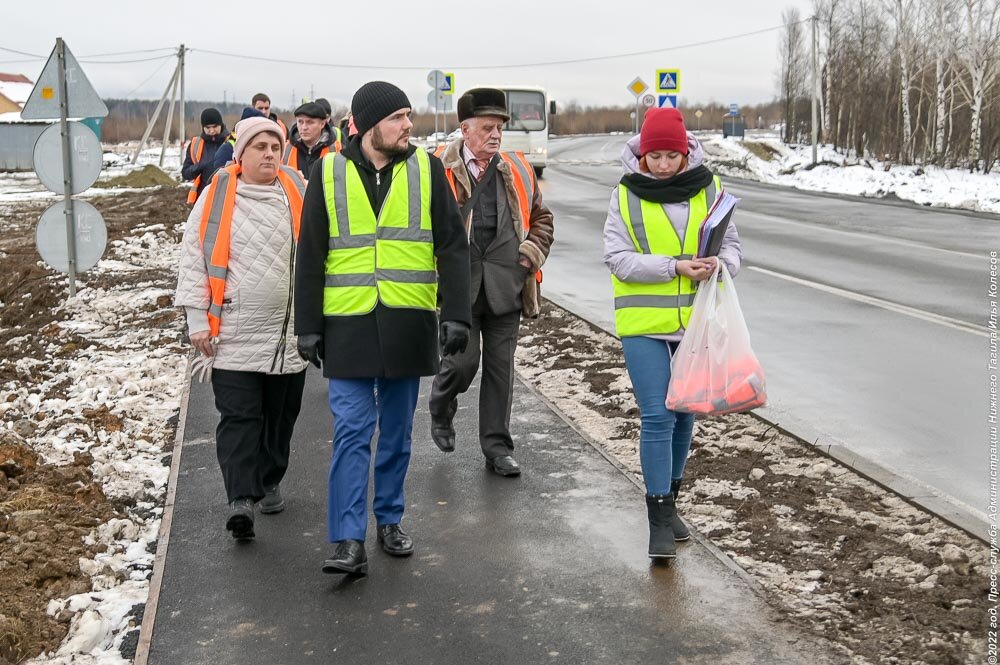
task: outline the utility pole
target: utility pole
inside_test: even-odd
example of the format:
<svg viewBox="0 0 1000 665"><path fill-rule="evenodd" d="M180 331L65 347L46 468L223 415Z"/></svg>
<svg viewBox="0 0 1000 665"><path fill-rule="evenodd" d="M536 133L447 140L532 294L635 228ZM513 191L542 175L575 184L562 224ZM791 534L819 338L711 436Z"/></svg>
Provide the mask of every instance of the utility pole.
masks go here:
<svg viewBox="0 0 1000 665"><path fill-rule="evenodd" d="M169 141L170 134L172 127L173 115L178 89L178 82L182 71L181 66L182 61L179 59L177 69L175 74L170 101L167 110L167 115L164 130L163 141L161 147L161 151L159 161L159 167L162 168L164 160L166 147Z"/></svg>
<svg viewBox="0 0 1000 665"><path fill-rule="evenodd" d="M186 138L186 129L185 124L186 114L185 91L185 45L181 43L179 51L180 83L180 114L179 137L181 150L183 150L184 142Z"/></svg>
<svg viewBox="0 0 1000 665"><path fill-rule="evenodd" d="M310 101L315 101L314 85L310 83Z"/></svg>
<svg viewBox="0 0 1000 665"><path fill-rule="evenodd" d="M179 75L179 66L176 67L156 108L152 116L147 123L147 127L134 155L131 161L132 165L136 163L139 155L150 136L164 104L171 89L175 84Z"/></svg>
<svg viewBox="0 0 1000 665"><path fill-rule="evenodd" d="M811 19L812 29L812 92L811 96L812 134L812 164L816 165L818 161L818 98L819 82L818 33L818 15L814 14Z"/></svg>

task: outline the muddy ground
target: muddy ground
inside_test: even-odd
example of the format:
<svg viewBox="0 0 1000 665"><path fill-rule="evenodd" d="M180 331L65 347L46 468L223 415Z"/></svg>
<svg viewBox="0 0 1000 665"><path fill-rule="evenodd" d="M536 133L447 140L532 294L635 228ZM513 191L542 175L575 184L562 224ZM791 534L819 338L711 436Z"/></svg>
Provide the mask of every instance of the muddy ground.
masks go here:
<svg viewBox="0 0 1000 665"><path fill-rule="evenodd" d="M945 665L984 662L988 618L985 601L989 587L986 545L889 493L810 447L783 435L748 414L699 419L679 501L682 517L729 555L759 583L767 600L794 621L842 648L846 662ZM639 419L618 340L548 303L539 319L523 322L517 355L518 373L571 418L581 430L641 480L638 453Z"/></svg>
<svg viewBox="0 0 1000 665"><path fill-rule="evenodd" d="M77 453L70 464L46 464L30 447L31 438L42 431L75 425L95 438L122 430L122 421L106 408L85 409L81 416L50 419L44 410L16 408L0 409L0 578L4 582L0 600L0 665L16 663L57 648L68 632L70 616L66 612L46 613L48 601L90 591L92 579L81 571L81 560L93 560L102 547L91 537L97 527L113 518L128 518L137 501L108 500L92 472L93 459L87 453ZM34 244L34 229L39 215L52 202L0 204L0 382L0 400L10 406L24 388L36 404L52 398L64 398L69 379L61 386L34 369L30 358L46 363L71 357L93 343L58 324L67 316L58 309L68 294L66 277L52 271L39 260ZM109 255L116 243L138 226L162 225L176 237L187 214L184 189L170 187L89 199L102 213L107 224ZM161 270L117 272L113 269L80 277L82 286L108 290L138 282L171 288L176 281L172 272ZM136 315L130 325L153 328L172 324L177 316L168 297Z"/></svg>

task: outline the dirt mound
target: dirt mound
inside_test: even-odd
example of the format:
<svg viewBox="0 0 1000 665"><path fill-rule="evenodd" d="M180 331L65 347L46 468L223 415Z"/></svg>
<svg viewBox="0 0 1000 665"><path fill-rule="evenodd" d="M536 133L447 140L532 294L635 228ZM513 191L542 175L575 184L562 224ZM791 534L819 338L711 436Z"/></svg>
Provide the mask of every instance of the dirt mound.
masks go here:
<svg viewBox="0 0 1000 665"><path fill-rule="evenodd" d="M95 484L89 468L93 460L88 454L77 454L71 464L63 466L44 465L17 435L7 431L0 446L0 568L4 582L0 602L0 663L17 663L40 652L56 649L68 631L68 617L49 617L45 610L49 600L85 592L91 588L89 578L80 571L79 559L94 557L96 550L86 545L83 540L95 527L111 518L114 512L99 486Z"/></svg>
<svg viewBox="0 0 1000 665"><path fill-rule="evenodd" d="M96 182L94 186L100 188L115 188L119 187L132 188L144 188L162 186L178 186L177 181L169 175L153 165L146 165L141 169L103 181Z"/></svg>

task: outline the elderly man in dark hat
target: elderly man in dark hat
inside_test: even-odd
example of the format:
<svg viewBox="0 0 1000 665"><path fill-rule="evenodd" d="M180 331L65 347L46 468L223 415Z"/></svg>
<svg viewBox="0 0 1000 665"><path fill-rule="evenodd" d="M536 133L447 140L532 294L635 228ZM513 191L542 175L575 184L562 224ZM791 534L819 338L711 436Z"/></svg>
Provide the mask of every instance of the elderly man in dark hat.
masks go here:
<svg viewBox="0 0 1000 665"><path fill-rule="evenodd" d="M403 486L409 462L413 420L421 376L433 376L439 369L439 349L446 356L463 351L468 341L470 321L468 242L440 160L409 144L411 105L404 92L392 84L378 81L362 85L351 102L357 133L340 153L331 153L313 165L305 197L296 266L295 291L295 328L300 355L321 367L328 380L328 400L334 419L333 450L328 489L328 538L337 548L322 568L326 573L367 574L368 564L364 544L368 522L367 493L371 462L371 442L377 423L379 432L374 465L374 509L378 542L389 556L409 556L414 550L412 538L401 529L404 506Z"/></svg>
<svg viewBox="0 0 1000 665"><path fill-rule="evenodd" d="M483 375L479 402L479 437L487 468L500 476L518 476L522 470L513 456L513 443L509 428L512 403L514 354L521 315L536 317L539 312L540 269L548 255L553 239L553 215L544 205L532 168L521 153L500 152L503 124L509 120L504 92L494 88L475 88L461 96L456 107L463 135L442 149L441 156L470 237L472 320L471 342L463 353L443 359L441 370L434 379L429 403L432 439L442 451L452 452L456 443L452 420L458 408L458 396L469 388L479 368L482 354Z"/></svg>
<svg viewBox="0 0 1000 665"><path fill-rule="evenodd" d="M294 110L296 124L291 128L289 140L282 159L283 164L299 170L304 178L308 178L313 165L332 151L339 152L342 148L342 137L339 129L329 127L328 122L329 115L324 106L314 101L304 103Z"/></svg>

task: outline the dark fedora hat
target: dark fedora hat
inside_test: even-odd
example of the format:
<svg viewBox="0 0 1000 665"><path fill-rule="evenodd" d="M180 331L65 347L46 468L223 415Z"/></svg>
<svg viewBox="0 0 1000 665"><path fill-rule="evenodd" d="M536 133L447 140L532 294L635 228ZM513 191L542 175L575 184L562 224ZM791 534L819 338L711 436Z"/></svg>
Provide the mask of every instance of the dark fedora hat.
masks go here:
<svg viewBox="0 0 1000 665"><path fill-rule="evenodd" d="M457 103L457 114L460 122L472 117L489 116L501 117L505 122L509 120L510 116L506 109L506 98L502 90L491 88L475 88L467 91L460 97Z"/></svg>

